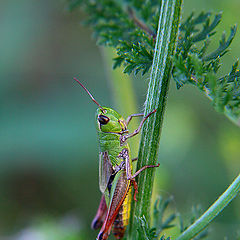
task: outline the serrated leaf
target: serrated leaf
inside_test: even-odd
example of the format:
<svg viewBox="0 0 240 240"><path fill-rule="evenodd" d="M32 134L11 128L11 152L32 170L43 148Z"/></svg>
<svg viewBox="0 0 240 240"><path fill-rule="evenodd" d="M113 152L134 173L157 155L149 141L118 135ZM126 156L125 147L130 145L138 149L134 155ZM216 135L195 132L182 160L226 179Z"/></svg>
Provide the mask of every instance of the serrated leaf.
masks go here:
<svg viewBox="0 0 240 240"><path fill-rule="evenodd" d="M145 216L141 217L140 217L136 219L137 221L137 230L139 234L138 235L140 239L141 240L151 240L156 239L157 236L155 232L155 228L150 228L146 220Z"/></svg>
<svg viewBox="0 0 240 240"><path fill-rule="evenodd" d="M154 225L153 225L156 229L156 234L158 235L165 229L167 229L175 226L172 223L176 217L176 214L174 213L167 217L165 215L167 209L169 205L173 200L173 197L170 197L164 201L160 196L156 201L154 205L153 222Z"/></svg>
<svg viewBox="0 0 240 240"><path fill-rule="evenodd" d="M239 96L240 92L239 85L239 72L237 69L237 62L233 67L231 72L223 77L213 81L210 75L216 75L221 65L220 58L229 51L229 47L236 33L236 25L232 27L228 38L223 34L217 49L210 53L206 53L210 42L210 37L216 32L216 28L221 20L221 13L215 15L214 19L210 21L212 14L209 12L202 12L196 16L192 13L181 25L176 54L173 58L173 67L172 74L175 81L177 89L181 88L184 84L191 84L197 86L201 91L205 91L208 97L212 99L212 103L216 110L223 112L232 119L237 123L240 112L239 108L240 104ZM158 26L159 8L159 4L158 0L128 0L124 2L112 0L94 0L90 1L84 0L68 0L69 4L69 8L73 9L79 7L89 15L85 22L93 27L94 31L94 36L100 45L112 46L116 48L118 57L114 59L113 69L114 69L124 64L124 72L128 74L134 73L135 75L141 72L142 75L146 74L152 66L154 46L156 41L155 34L152 36L137 24L135 20L129 14L128 7L130 7L139 21L144 24L155 32ZM195 45L196 42L204 44Z"/></svg>
<svg viewBox="0 0 240 240"><path fill-rule="evenodd" d="M210 25L210 21L208 17L206 22L201 32L196 35L192 38L192 41L195 42L201 41L205 39L210 36L211 36L216 32L213 32L213 31L220 22L222 17L222 13L218 13L220 14L216 14L214 19L212 23Z"/></svg>
<svg viewBox="0 0 240 240"><path fill-rule="evenodd" d="M218 57L222 57L228 50L227 49L230 45L232 41L235 36L237 28L236 25L231 28L230 34L227 40L227 42L225 38L225 33L222 34L222 38L219 43L219 47L216 50L205 57L204 56L203 60L208 61L214 59Z"/></svg>

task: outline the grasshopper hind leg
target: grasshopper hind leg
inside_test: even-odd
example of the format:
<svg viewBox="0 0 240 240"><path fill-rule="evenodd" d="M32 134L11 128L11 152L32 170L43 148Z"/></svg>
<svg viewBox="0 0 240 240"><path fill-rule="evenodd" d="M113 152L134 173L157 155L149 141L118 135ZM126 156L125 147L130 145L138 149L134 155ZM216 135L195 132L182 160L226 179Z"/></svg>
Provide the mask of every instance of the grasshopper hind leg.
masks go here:
<svg viewBox="0 0 240 240"><path fill-rule="evenodd" d="M121 206L114 222L113 229L112 231L116 239L122 239L124 236L126 229L127 226L129 222L131 206L132 194L132 187L130 186L127 194Z"/></svg>
<svg viewBox="0 0 240 240"><path fill-rule="evenodd" d="M144 166L132 175L132 170L129 157L129 150L126 148L124 148L117 157L122 158L125 162L126 174L127 180L131 181L132 185L133 183L135 193L134 194L134 200L137 201L136 196L138 192L138 186L136 181L135 178L138 175L144 170L148 168L152 168L159 167L159 164L155 165L148 165Z"/></svg>

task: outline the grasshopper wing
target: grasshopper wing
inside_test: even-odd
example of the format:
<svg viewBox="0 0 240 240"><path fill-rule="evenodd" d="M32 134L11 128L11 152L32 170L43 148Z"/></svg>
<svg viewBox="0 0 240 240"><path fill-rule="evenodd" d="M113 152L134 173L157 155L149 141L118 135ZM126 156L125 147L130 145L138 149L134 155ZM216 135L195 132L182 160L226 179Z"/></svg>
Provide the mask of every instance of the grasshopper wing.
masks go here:
<svg viewBox="0 0 240 240"><path fill-rule="evenodd" d="M112 228L114 222L125 199L129 190L130 186L130 182L131 181L127 180L126 171L124 170L120 170L116 175L112 183L111 191L110 196L110 201L106 217L97 238L99 240L106 240L108 237ZM125 214L121 213L121 217L125 219ZM115 233L115 236L120 236L119 233ZM125 230L123 228L123 235Z"/></svg>
<svg viewBox="0 0 240 240"><path fill-rule="evenodd" d="M107 152L100 152L99 157L99 183L100 191L104 194L105 191L107 187L110 177L114 171L110 160Z"/></svg>
<svg viewBox="0 0 240 240"><path fill-rule="evenodd" d="M99 207L96 214L95 218L93 220L91 225L92 229L97 229L101 227L103 223L107 213L107 207L105 199L105 197L103 194L100 202Z"/></svg>

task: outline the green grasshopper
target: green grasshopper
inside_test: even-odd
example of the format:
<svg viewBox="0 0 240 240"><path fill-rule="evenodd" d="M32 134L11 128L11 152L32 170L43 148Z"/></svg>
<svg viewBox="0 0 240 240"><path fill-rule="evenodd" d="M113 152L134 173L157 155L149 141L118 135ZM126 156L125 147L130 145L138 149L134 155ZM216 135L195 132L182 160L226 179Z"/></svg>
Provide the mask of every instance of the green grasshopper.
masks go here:
<svg viewBox="0 0 240 240"><path fill-rule="evenodd" d="M130 211L132 190L131 183L133 183L135 193L134 194L134 199L136 202L136 195L138 191L137 183L136 183L135 178L140 172L148 168L158 167L160 165L151 165L145 166L139 170L134 174L132 174L132 161L130 154L130 150L127 139L137 135L140 131L146 119L151 115L157 111L155 110L144 116L139 126L133 133L129 133L127 126L133 117L143 116L143 114L133 114L128 117L126 121L124 119L121 115L114 110L108 107L103 107L96 101L92 95L83 85L78 79L74 78L74 80L80 84L90 97L98 106L96 114L96 125L100 147L99 160L99 181L100 191L103 193L97 213L92 223L92 228L95 229L101 227L97 240L106 240L110 234L112 228L113 228L113 232L116 239L121 239L124 235L128 222Z"/></svg>

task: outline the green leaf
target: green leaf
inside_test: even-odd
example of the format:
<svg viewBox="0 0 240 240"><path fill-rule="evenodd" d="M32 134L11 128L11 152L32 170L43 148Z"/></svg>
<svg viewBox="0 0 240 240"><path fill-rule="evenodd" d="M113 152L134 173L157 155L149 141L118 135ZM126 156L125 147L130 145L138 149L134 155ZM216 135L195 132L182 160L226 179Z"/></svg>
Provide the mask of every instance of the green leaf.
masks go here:
<svg viewBox="0 0 240 240"><path fill-rule="evenodd" d="M167 218L165 215L167 209L169 205L173 200L173 197L171 197L165 200L165 202L160 196L156 201L154 205L153 220L153 225L156 230L156 234L158 235L165 229L167 229L175 226L171 223L176 219L176 214L174 213L170 215Z"/></svg>
<svg viewBox="0 0 240 240"><path fill-rule="evenodd" d="M222 34L222 38L219 43L219 47L216 50L205 57L204 56L203 60L208 61L216 58L220 56L221 57L228 51L227 49L230 45L232 41L235 36L237 28L236 25L231 28L230 34L227 40L227 42L225 38L225 33Z"/></svg>
<svg viewBox="0 0 240 240"><path fill-rule="evenodd" d="M220 22L222 17L222 13L218 13L220 14L215 15L215 17L212 23L210 25L210 20L209 16L206 18L205 23L203 26L203 27L202 31L195 35L192 39L193 42L198 42L203 40L209 37L216 33L213 31ZM196 25L196 22L195 23Z"/></svg>
<svg viewBox="0 0 240 240"><path fill-rule="evenodd" d="M223 113L235 123L240 125L239 94L239 73L235 73L234 83L230 84L229 80L234 78L228 74L223 77L218 77L218 71L221 65L221 58L229 51L229 47L236 33L236 25L232 27L228 38L223 34L218 48L209 53L208 48L211 42L212 36L216 33L216 28L221 21L222 13L216 14L213 20L210 12L202 12L196 16L192 13L181 25L177 46L176 53L173 59L173 68L172 75L178 89L186 84L190 84L195 86L202 91L212 100L212 104L216 110ZM137 74L141 72L142 75L148 73L152 66L154 49L160 9L160 0L128 0L124 1L104 0L69 0L69 9L73 10L79 7L88 14L88 18L85 22L93 27L94 31L94 35L98 44L109 46L116 48L117 56L114 60L113 69L124 65L124 73L130 74L132 73Z"/></svg>
<svg viewBox="0 0 240 240"><path fill-rule="evenodd" d="M138 238L134 237L133 239L144 240L152 240L157 238L157 236L154 228L150 228L146 219L144 215L143 217L136 218L137 223L136 226L138 234Z"/></svg>

